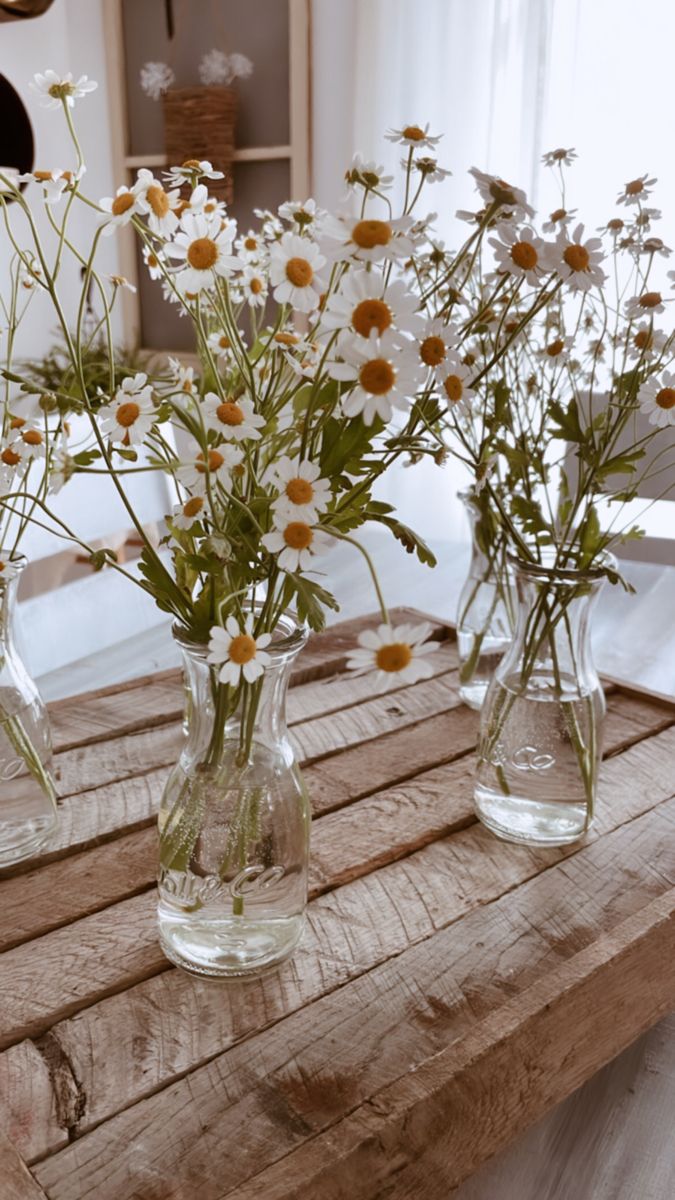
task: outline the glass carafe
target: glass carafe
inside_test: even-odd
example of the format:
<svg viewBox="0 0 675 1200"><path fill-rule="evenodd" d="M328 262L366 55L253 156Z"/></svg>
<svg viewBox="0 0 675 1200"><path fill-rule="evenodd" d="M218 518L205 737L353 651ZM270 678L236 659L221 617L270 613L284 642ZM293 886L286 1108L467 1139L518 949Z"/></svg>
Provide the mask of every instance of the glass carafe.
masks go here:
<svg viewBox="0 0 675 1200"><path fill-rule="evenodd" d="M5 558L0 549L0 867L10 865L31 857L51 838L57 825L56 796L52 773L52 752L49 722L44 704L15 646L13 628L19 575L26 565L24 557Z"/></svg>
<svg viewBox="0 0 675 1200"><path fill-rule="evenodd" d="M160 808L159 930L162 948L170 961L196 974L222 977L251 975L269 969L291 954L301 935L306 904L310 816L309 802L286 726L285 701L291 665L306 641L306 630L287 617L282 617L266 650L270 662L257 682L234 687L218 682L218 669L207 662L208 647L187 642L178 629L173 632L182 650L188 694L187 733L181 756L166 785Z"/></svg>
<svg viewBox="0 0 675 1200"><path fill-rule="evenodd" d="M590 645L590 616L604 579L603 570L580 571L520 563L515 568L519 602L518 623L513 643L498 665L483 706L474 797L477 815L486 826L503 839L531 844L560 845L575 841L588 829L593 817L605 711L604 693L593 663Z"/></svg>
<svg viewBox="0 0 675 1200"><path fill-rule="evenodd" d="M490 512L487 498L469 487L457 494L465 506L471 529L471 559L469 573L460 595L456 620L459 663L460 697L470 707L480 711L495 668L512 640L515 621L515 603L510 566L507 557L505 540Z"/></svg>

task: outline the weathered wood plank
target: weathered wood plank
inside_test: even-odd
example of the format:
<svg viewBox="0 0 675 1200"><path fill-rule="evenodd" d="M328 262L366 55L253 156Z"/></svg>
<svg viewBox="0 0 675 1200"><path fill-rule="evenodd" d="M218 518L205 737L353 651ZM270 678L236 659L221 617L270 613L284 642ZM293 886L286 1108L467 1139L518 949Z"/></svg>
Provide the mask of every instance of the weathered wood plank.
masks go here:
<svg viewBox="0 0 675 1200"><path fill-rule="evenodd" d="M270 1200L378 1200L386 1196L399 1200L442 1200L484 1159L508 1143L519 1130L529 1125L668 1011L674 996L673 973L662 969L664 961L672 963L675 946L675 888L671 890L505 1004L469 1034L428 1059L419 1068L380 1091L328 1133L305 1142L299 1150L234 1190L225 1183L204 1193L204 1200L253 1200L261 1195Z"/></svg>
<svg viewBox="0 0 675 1200"><path fill-rule="evenodd" d="M564 850L538 851L497 842L481 826L474 825L314 901L309 908L307 933L293 960L272 977L220 990L172 969L103 1001L51 1029L85 1094L87 1103L78 1128L87 1129L213 1056L228 1045L359 976L535 876L547 866L580 853L579 845ZM673 793L672 764L675 730L663 733L607 762L596 831L589 840L603 842L603 835L659 805ZM133 944L150 976L150 964L160 972L164 965L157 943L152 914L147 911L143 922L134 908ZM84 1006L91 969L85 952L80 959L78 997L73 1000L54 984L49 1000L52 1017L63 1004ZM8 1037L7 1022L31 1019L37 1027L47 1018L39 1007L25 1004L6 1013L4 1036ZM143 897L116 907L120 914L116 959L125 958L119 944L126 936L126 908L150 897ZM133 975L122 974L117 991L133 983ZM336 846L336 861L343 872L346 868ZM44 946L48 937L19 950Z"/></svg>
<svg viewBox="0 0 675 1200"><path fill-rule="evenodd" d="M675 907L675 801L670 802L543 872L515 892L435 935L430 944L412 949L218 1058L159 1094L122 1113L36 1168L37 1177L55 1200L65 1200L68 1180L78 1180L72 1200L96 1194L98 1200L126 1200L141 1180L165 1186L168 1199L190 1183L204 1200L240 1195L239 1189L251 1175L340 1122L354 1109L451 1048L460 1053L474 1030L484 1046L498 1042L499 1014L519 1007L510 997L527 996L551 978L553 964L569 960L636 913L665 895ZM675 992L675 968L669 969L667 989L661 979L658 999L649 998L649 1019L655 1019ZM328 1196L375 1195L365 1180L350 1179ZM606 1004L605 954L595 958L595 1001ZM574 1031L565 1029L557 1050L563 1055L574 1047ZM634 1035L635 1012L618 1025L625 1040ZM665 943L652 946L652 974ZM485 1116L494 1093L491 1086L481 1100ZM324 1192L308 1189L296 1194L317 1200ZM323 1145L324 1164L330 1160L329 1139ZM482 1032L488 1024L493 1032L489 1041ZM648 931L661 925L653 919Z"/></svg>
<svg viewBox="0 0 675 1200"><path fill-rule="evenodd" d="M63 1074L57 1071L54 1063L31 1040L24 1040L0 1054L0 1129L20 1150L25 1160L33 1160L57 1149L68 1143L67 1128L72 1115L65 1116L67 1104L67 1091L63 1084Z"/></svg>
<svg viewBox="0 0 675 1200"><path fill-rule="evenodd" d="M2 1188L2 1200L47 1200L45 1194L39 1186L21 1159L13 1145L4 1135L0 1132L0 1181Z"/></svg>

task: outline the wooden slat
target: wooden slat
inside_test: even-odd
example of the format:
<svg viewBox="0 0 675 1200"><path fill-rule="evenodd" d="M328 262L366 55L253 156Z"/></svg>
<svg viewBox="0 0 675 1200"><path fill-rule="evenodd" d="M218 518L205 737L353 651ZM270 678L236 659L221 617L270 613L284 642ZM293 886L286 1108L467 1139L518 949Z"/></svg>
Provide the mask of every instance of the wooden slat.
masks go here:
<svg viewBox="0 0 675 1200"><path fill-rule="evenodd" d="M44 1193L26 1167L10 1141L0 1131L0 1184L2 1188L2 1200L47 1200Z"/></svg>
<svg viewBox="0 0 675 1200"><path fill-rule="evenodd" d="M650 912L652 900L675 901L675 801L669 802L538 875L522 888L433 936L429 945L417 946L292 1017L217 1058L170 1087L127 1110L36 1167L36 1176L54 1200L76 1200L95 1193L98 1200L126 1200L140 1180L133 1149L140 1130L144 1154L141 1170L156 1185L170 1180L171 1196L189 1183L203 1200L243 1194L267 1196L266 1189L239 1193L245 1180L305 1142L311 1148L319 1133L349 1119L349 1112L403 1080L444 1053L455 1078L454 1054L460 1059L473 1030L481 1046L499 1043L493 1028L511 1024L501 1013L520 1013L515 997L525 996L525 1010L539 1015L543 1004L527 1005L542 979L548 1004L552 962L573 961L592 946L594 990L585 1002L608 1007L612 954L596 951L604 935L635 914L651 913L646 934L654 930L647 975L650 986L658 965L662 977L645 1004L645 1021L656 1020L675 985L675 969L664 972L659 958L674 942L664 938L662 911ZM363 1177L333 1175L334 1197L376 1195L367 1172ZM395 1170L398 1151L394 1138L377 1147L375 1163ZM482 1127L495 1095L491 1085L475 1102L472 1120ZM292 1194L318 1200L325 1192L308 1188L293 1194L294 1177L290 1168L283 1177ZM575 1031L567 1026L557 1044L559 1053L574 1049ZM331 1162L330 1140L322 1139L322 1168ZM631 977L623 1000L633 1000L638 979ZM572 965L569 980L587 979L587 972ZM513 1085L498 1071L500 1086L507 1086L513 1103ZM362 1127L360 1146L368 1152L368 1138ZM452 1110L445 1109L445 1123L452 1125ZM483 1031L488 1024L493 1032L488 1040ZM373 1116L386 1116L375 1106Z"/></svg>
<svg viewBox="0 0 675 1200"><path fill-rule="evenodd" d="M0 1130L18 1146L25 1160L32 1161L65 1145L68 1141L68 1126L77 1124L78 1115L70 1101L75 1086L72 1073L55 1070L54 1057L49 1058L33 1041L24 1040L0 1054Z"/></svg>
<svg viewBox="0 0 675 1200"><path fill-rule="evenodd" d="M111 973L124 963L116 994L51 1029L87 1099L78 1129L86 1129L213 1056L228 1045L354 979L474 910L509 892L550 865L581 852L578 845L561 850L538 851L497 842L480 825L474 825L314 901L309 908L308 930L293 960L269 978L221 990L166 967L156 942L154 902L141 921L138 899L116 907L120 925ZM672 764L675 736L675 729L661 734L607 762L598 822L590 841L604 843L605 834L655 808L673 793ZM69 980L53 983L45 996L9 1006L2 1031L4 1039L22 1035L28 1022L41 1029L45 1010L53 1014L86 1004L84 989L89 986L92 1000L101 979L93 978L85 938L79 964L71 962ZM24 979L30 962L50 981L51 935L24 948L32 952L19 968ZM128 990L137 962L162 974ZM73 944L78 929L97 919L92 917L72 927ZM335 847L339 871L345 871L345 859ZM0 957L0 965L22 950ZM133 962L125 964L125 945Z"/></svg>

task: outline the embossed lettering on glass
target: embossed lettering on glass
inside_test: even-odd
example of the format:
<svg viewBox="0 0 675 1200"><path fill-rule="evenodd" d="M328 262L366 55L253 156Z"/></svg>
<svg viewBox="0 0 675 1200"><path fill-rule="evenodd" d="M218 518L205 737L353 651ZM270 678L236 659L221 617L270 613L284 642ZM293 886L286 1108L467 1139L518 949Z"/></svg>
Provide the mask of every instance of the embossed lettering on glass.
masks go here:
<svg viewBox="0 0 675 1200"><path fill-rule="evenodd" d="M306 904L310 814L308 799L286 726L285 703L290 668L308 635L290 617L282 617L266 650L271 661L255 684L232 687L218 682L218 668L207 663L207 647L192 644L174 630L183 654L187 690L186 737L181 756L166 785L160 811L159 929L162 947L169 960L196 974L222 977L255 974L278 964L293 951L301 935Z"/></svg>
<svg viewBox="0 0 675 1200"><path fill-rule="evenodd" d="M16 649L13 626L19 575L26 565L26 558L5 556L0 548L0 867L15 863L34 855L53 835L57 821L56 798L52 772L52 749L48 716L38 691Z"/></svg>
<svg viewBox="0 0 675 1200"><path fill-rule="evenodd" d="M515 569L519 601L518 623L513 643L498 666L483 705L474 798L477 815L486 826L503 839L533 844L562 845L579 839L593 820L605 709L604 694L592 660L590 645L590 615L604 579L604 569L580 571L519 563ZM608 554L604 568L616 565Z"/></svg>
<svg viewBox="0 0 675 1200"><path fill-rule="evenodd" d="M457 624L457 637L460 668L460 695L465 704L477 711L481 708L494 670L511 642L515 623L515 599L503 532L490 513L488 496L469 488L457 493L465 506L471 527L472 547L470 569L458 601Z"/></svg>

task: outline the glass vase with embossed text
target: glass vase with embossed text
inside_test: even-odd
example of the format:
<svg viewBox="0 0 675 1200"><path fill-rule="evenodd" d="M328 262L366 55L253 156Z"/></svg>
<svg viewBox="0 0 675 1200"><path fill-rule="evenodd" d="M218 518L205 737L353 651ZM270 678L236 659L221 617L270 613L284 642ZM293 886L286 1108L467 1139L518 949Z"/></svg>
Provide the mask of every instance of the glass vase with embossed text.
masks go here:
<svg viewBox="0 0 675 1200"><path fill-rule="evenodd" d="M187 734L179 761L167 781L160 808L159 931L163 951L172 962L198 975L224 977L255 975L278 964L291 954L301 936L306 905L310 816L309 801L286 726L285 703L291 665L306 641L306 630L287 617L282 617L266 650L271 661L258 681L233 688L218 681L218 669L207 662L208 647L187 642L177 630L173 632L182 650L189 701L187 708Z"/></svg>
<svg viewBox="0 0 675 1200"><path fill-rule="evenodd" d="M6 556L0 551L0 868L31 857L48 842L56 829L57 817L55 788L52 773L52 750L49 720L43 701L16 648L13 628L19 575L26 565L26 558Z"/></svg>
<svg viewBox="0 0 675 1200"><path fill-rule="evenodd" d="M471 708L480 710L496 666L512 641L516 608L512 575L507 558L505 538L490 509L487 493L480 493L471 487L458 492L458 498L463 502L470 524L472 540L469 572L459 597L456 622L459 663L460 698Z"/></svg>
<svg viewBox="0 0 675 1200"><path fill-rule="evenodd" d="M482 709L474 803L479 820L498 836L511 841L550 846L574 842L586 832L593 818L605 711L604 693L593 663L590 645L590 615L604 580L603 569L583 571L519 562L515 567L520 610L514 640L496 670Z"/></svg>

